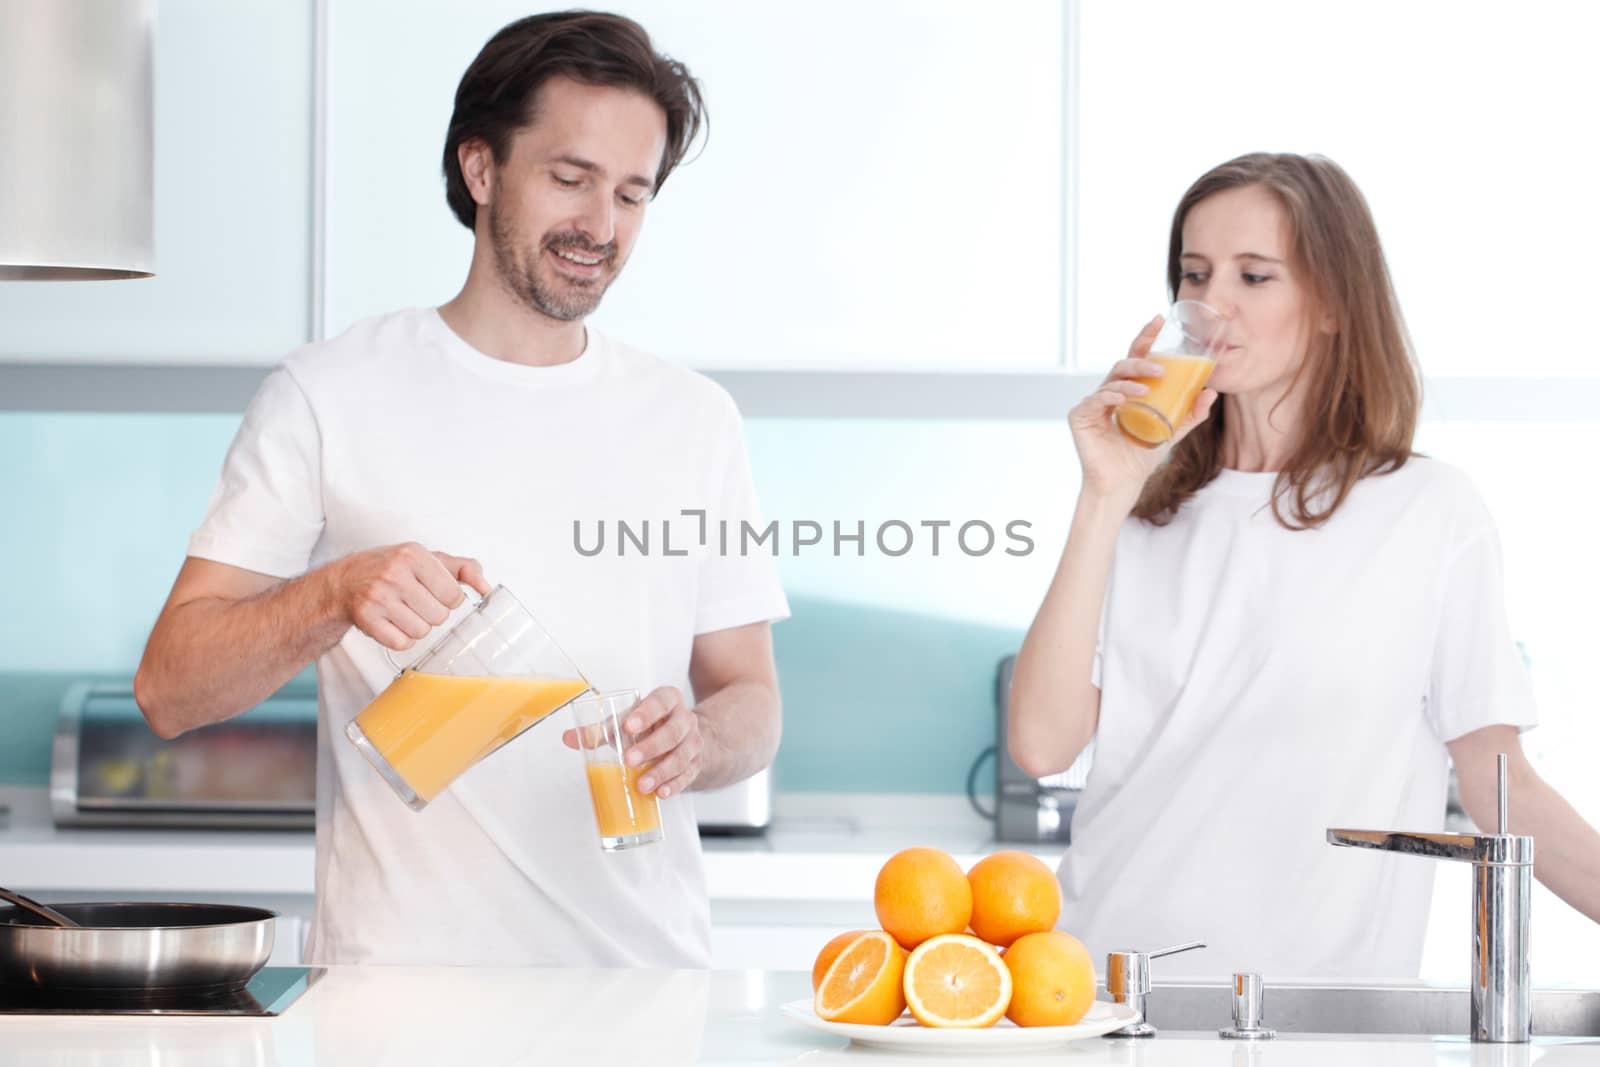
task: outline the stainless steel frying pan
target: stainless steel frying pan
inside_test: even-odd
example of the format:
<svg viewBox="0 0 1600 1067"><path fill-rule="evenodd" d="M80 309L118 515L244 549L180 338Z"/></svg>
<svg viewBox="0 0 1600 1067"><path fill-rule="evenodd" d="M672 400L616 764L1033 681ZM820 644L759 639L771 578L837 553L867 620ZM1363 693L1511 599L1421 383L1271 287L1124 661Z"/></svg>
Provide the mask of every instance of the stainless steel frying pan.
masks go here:
<svg viewBox="0 0 1600 1067"><path fill-rule="evenodd" d="M62 991L136 991L241 987L267 962L273 948L275 911L243 906L177 903L71 903L53 905L54 910L79 925L70 928L53 925L20 906L0 906L0 985L27 986Z"/></svg>

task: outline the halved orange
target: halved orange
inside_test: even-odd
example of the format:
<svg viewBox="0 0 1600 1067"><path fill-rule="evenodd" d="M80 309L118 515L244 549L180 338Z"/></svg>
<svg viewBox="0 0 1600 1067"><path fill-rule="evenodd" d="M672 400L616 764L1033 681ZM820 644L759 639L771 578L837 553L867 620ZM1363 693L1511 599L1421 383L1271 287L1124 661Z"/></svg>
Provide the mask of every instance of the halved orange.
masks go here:
<svg viewBox="0 0 1600 1067"><path fill-rule="evenodd" d="M813 993L820 986L823 978L830 966L847 945L867 931L858 929L842 933L829 940L819 953L814 963L812 974Z"/></svg>
<svg viewBox="0 0 1600 1067"><path fill-rule="evenodd" d="M905 1002L902 982L907 954L888 933L872 931L861 934L844 948L826 971L814 994L814 1009L818 1017L826 1021L887 1026L904 1012Z"/></svg>
<svg viewBox="0 0 1600 1067"><path fill-rule="evenodd" d="M920 944L905 962L903 995L914 1016L925 1026L952 1028L981 1028L993 1025L1006 1011L1012 998L1013 980L998 951L988 943L963 933L936 936Z"/></svg>

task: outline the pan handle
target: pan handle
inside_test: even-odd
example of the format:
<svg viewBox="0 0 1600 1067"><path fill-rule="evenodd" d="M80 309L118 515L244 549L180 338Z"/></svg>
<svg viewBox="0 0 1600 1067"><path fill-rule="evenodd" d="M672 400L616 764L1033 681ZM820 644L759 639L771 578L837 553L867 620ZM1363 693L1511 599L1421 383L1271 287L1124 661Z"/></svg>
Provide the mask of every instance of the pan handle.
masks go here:
<svg viewBox="0 0 1600 1067"><path fill-rule="evenodd" d="M54 925L64 928L76 928L81 925L56 910L14 891L0 887L0 899L10 902L28 911Z"/></svg>

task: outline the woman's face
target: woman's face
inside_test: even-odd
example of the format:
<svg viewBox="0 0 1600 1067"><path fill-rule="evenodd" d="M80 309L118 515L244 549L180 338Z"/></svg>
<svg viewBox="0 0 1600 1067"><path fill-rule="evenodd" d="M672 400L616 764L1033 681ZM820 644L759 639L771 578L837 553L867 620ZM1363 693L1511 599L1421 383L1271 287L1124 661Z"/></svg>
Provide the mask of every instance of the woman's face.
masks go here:
<svg viewBox="0 0 1600 1067"><path fill-rule="evenodd" d="M1238 395L1262 394L1275 400L1285 392L1304 359L1309 345L1312 296L1292 267L1291 230L1287 214L1275 195L1259 185L1237 187L1210 196L1193 206L1183 221L1179 299L1199 300L1219 310L1230 322L1229 348L1220 356L1209 385L1220 393Z"/></svg>

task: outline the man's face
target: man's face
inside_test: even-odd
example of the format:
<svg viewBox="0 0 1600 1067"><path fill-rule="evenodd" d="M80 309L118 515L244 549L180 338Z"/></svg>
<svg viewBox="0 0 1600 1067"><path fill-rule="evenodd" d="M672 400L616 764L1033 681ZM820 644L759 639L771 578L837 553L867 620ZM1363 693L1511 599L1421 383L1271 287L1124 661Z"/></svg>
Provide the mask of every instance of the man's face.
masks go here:
<svg viewBox="0 0 1600 1067"><path fill-rule="evenodd" d="M500 283L528 307L557 321L574 321L591 313L626 261L637 238L666 141L666 114L652 99L632 90L592 86L559 76L543 84L536 97L533 124L514 134L506 162L491 167L487 226Z"/></svg>

